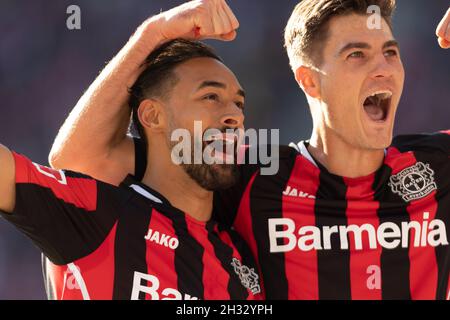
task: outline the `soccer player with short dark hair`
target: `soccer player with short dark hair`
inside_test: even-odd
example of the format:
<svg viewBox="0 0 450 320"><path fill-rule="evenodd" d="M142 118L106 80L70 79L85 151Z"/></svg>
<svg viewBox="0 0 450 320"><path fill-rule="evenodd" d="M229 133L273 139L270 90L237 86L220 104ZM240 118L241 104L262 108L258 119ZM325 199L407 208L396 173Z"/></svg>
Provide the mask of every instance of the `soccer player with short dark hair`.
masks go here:
<svg viewBox="0 0 450 320"><path fill-rule="evenodd" d="M0 209L3 217L32 239L45 255L44 270L49 299L115 299L190 300L194 299L223 300L261 300L264 296L256 264L248 247L235 231L221 229L212 218L213 191L228 187L236 181L238 172L233 165L177 165L172 162L170 136L174 127L192 132L193 119L201 119L206 128L220 129L243 127L242 107L244 102L243 91L237 79L210 47L198 42L176 39L192 32L199 32L205 37L217 37L228 39L234 36L237 26L231 13L218 1L187 4L151 18L145 22L117 57L116 62L131 57L146 58L145 63L132 65L136 73L126 79L134 83L131 90L133 103L136 108L142 136L146 136L149 167L141 181L129 176L117 187L71 171L53 170L36 164L0 145ZM215 93L218 89L223 93L220 111L210 107L216 104ZM111 80L122 70L108 70L113 72L105 76ZM214 141L227 139L224 134L215 134ZM218 14L212 21L211 12ZM229 154L215 154L216 158Z"/></svg>
<svg viewBox="0 0 450 320"><path fill-rule="evenodd" d="M403 89L404 75L399 46L392 33L391 18L395 5L395 0L303 0L295 7L286 29L286 46L295 78L308 99L314 126L310 140L280 149L278 173L272 176L261 175L258 166L241 165L241 180L229 190L216 192L214 202L215 213L223 223L233 226L247 241L260 267L268 299L450 299L450 130L428 135L392 136L395 115ZM67 138L65 147L55 143L55 154L61 155L52 164L79 165L63 155L87 144L76 143L73 149L69 143L80 141L91 131L87 120L78 114L78 128L72 127L72 137L61 135L60 141ZM437 29L440 46L450 48L450 9ZM102 107L84 104L94 115ZM133 154L121 152L121 159L133 159ZM379 15L369 14L370 5L379 11ZM102 174L91 165L88 169L93 174ZM143 158L137 147L136 159ZM121 175L128 172L122 165ZM106 143L101 149L112 148Z"/></svg>

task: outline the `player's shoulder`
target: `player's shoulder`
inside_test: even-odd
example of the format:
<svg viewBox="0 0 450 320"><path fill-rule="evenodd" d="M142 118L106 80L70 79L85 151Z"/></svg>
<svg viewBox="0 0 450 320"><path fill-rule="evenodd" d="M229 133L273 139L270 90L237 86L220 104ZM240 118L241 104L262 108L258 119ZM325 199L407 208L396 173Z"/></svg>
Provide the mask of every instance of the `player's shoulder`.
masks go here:
<svg viewBox="0 0 450 320"><path fill-rule="evenodd" d="M394 147L403 153L412 151L413 152L423 152L441 154L449 156L450 152L450 130L446 130L448 131L444 131L428 134L399 135L395 137L391 146Z"/></svg>

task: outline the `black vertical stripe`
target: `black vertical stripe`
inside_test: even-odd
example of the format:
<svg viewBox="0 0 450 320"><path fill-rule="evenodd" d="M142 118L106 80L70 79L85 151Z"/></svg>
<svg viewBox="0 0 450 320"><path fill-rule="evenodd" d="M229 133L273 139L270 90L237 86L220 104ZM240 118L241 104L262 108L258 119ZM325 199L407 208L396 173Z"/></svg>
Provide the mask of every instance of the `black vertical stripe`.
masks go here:
<svg viewBox="0 0 450 320"><path fill-rule="evenodd" d="M188 294L193 297L204 299L204 293L203 274L204 270L203 261L204 248L189 232L187 225L186 219L183 213L173 209L171 212L165 211L166 215L172 220L175 233L179 240L179 245L175 250L175 269L178 279L178 290L183 294Z"/></svg>
<svg viewBox="0 0 450 320"><path fill-rule="evenodd" d="M150 224L151 214L152 208L141 199L134 201L130 201L122 214L117 226L115 241L115 265L114 280L113 299L123 300L127 300L131 299L133 286L134 274L136 272L147 274L148 270L146 260L146 243L145 236L148 232L148 228ZM141 293L138 299L145 299L145 294ZM129 254L133 251L133 255Z"/></svg>
<svg viewBox="0 0 450 320"><path fill-rule="evenodd" d="M234 246L240 254L242 259L242 264L254 270L254 272L258 274L258 282L260 286L262 292L264 291L262 287L261 278L260 280L259 270L257 266L256 261L250 248L243 238L236 232L233 230L229 230L228 233Z"/></svg>
<svg viewBox="0 0 450 320"><path fill-rule="evenodd" d="M213 246L216 257L219 259L224 270L228 273L229 277L228 290L231 300L246 300L248 297L248 293L246 288L242 284L240 280L239 275L235 272L234 268L231 263L233 258L233 249L224 243L219 237L218 233L214 229L215 224L211 221L207 223L206 227L208 231L208 238ZM207 285L213 285L212 283Z"/></svg>
<svg viewBox="0 0 450 320"><path fill-rule="evenodd" d="M254 180L250 193L250 207L252 223L255 238L258 252L258 258L264 282L267 299L274 300L288 300L288 281L285 266L285 254L281 252L273 253L270 252L270 240L268 226L268 219L276 219L283 218L282 201L282 194L290 178L295 162L296 157L294 156L280 161L279 172L273 176L262 176L259 171ZM294 278L290 281L296 281Z"/></svg>
<svg viewBox="0 0 450 320"><path fill-rule="evenodd" d="M393 249L382 248L381 260L382 294L382 300L388 300L403 299L401 300L411 299L409 271L410 271L409 248L402 248L400 244L397 248ZM392 192L390 187L387 184L392 173L392 169L388 165L384 164L380 170L376 174L374 183L372 187L375 193L374 200L380 203L377 214L379 219L379 223L394 222L401 230L401 223L411 221L407 209L407 204L398 205L405 202L400 196Z"/></svg>
<svg viewBox="0 0 450 320"><path fill-rule="evenodd" d="M322 243L323 250L317 250L319 294L319 300L347 300L351 299L350 266L350 254L349 250L341 250L340 238L338 233L331 234L331 249L325 251L323 240ZM329 174L322 166L319 178L319 185L316 197L315 208L315 212L316 226L321 230L326 226L348 226L346 213L347 205L346 197L347 189L343 178Z"/></svg>
<svg viewBox="0 0 450 320"><path fill-rule="evenodd" d="M450 239L450 184L449 180L450 174L450 165L448 157L433 154L415 153L417 160L430 165L435 174L434 176L435 182L438 188L435 198L438 203L437 211L435 218L444 221L446 228L447 241ZM435 248L438 270L438 279L436 295L435 299L444 300L447 298L447 293L450 269L450 251L448 246L439 246Z"/></svg>

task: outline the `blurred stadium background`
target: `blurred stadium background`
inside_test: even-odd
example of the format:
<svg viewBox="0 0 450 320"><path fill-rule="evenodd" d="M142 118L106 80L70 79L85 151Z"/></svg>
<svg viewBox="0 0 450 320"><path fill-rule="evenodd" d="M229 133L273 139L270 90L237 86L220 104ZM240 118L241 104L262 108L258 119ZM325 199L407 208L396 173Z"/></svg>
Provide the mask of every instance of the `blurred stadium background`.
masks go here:
<svg viewBox="0 0 450 320"><path fill-rule="evenodd" d="M184 1L164 0L0 0L0 142L42 164L47 164L47 156L58 129L79 98L108 60L112 58L125 43L134 30L146 17L179 4ZM297 87L288 65L288 60L282 46L283 29L297 0L228 0L241 23L237 40L232 43L211 42L238 77L248 93L246 126L257 128L280 128L282 143L308 138L312 126L304 96ZM450 128L450 52L438 48L435 33L436 27L449 5L449 0L398 0L398 9L394 21L396 36L400 43L406 74L405 88L396 122L396 134L437 131ZM0 299L45 299L39 252L32 243L0 218ZM71 3L81 7L81 31L71 31L66 28L66 9Z"/></svg>

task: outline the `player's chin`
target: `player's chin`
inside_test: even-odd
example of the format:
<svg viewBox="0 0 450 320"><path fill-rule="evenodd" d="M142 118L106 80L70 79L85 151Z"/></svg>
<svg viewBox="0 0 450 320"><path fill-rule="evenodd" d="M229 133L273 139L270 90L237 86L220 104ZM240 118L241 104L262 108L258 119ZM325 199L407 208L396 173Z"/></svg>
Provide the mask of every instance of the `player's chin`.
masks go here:
<svg viewBox="0 0 450 320"><path fill-rule="evenodd" d="M367 148L376 150L385 149L389 147L392 143L393 137L393 117L390 117L384 121L380 122L367 121L367 119L362 120L362 125L363 131L361 135L362 139L364 140L363 145Z"/></svg>
<svg viewBox="0 0 450 320"><path fill-rule="evenodd" d="M391 146L393 138L392 132L375 132L377 133L372 133L369 135L367 135L365 140L363 143L367 149L376 150L382 150L386 149L390 146Z"/></svg>
<svg viewBox="0 0 450 320"><path fill-rule="evenodd" d="M239 177L239 172L237 164L214 164L209 167L212 173L213 180L212 185L215 186L209 190L215 191L227 189L235 185L238 181Z"/></svg>
<svg viewBox="0 0 450 320"><path fill-rule="evenodd" d="M198 185L204 189L210 191L215 191L228 189L236 184L239 178L239 171L237 165L233 164L214 164L210 165L204 164L199 164L197 165L185 165L183 166L185 170L192 179L197 182Z"/></svg>

